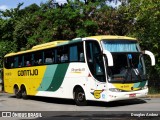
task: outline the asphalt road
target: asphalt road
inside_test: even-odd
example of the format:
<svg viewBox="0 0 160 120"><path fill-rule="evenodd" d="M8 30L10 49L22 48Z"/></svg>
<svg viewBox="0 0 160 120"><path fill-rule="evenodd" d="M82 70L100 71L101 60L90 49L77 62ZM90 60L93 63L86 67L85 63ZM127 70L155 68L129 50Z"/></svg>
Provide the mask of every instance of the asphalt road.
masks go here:
<svg viewBox="0 0 160 120"><path fill-rule="evenodd" d="M121 119L127 120L131 118L132 120L141 119L139 118L151 120L152 119L160 119L160 98L145 98L129 100L119 101L106 103L104 102L94 102L90 101L87 106L76 106L73 100L60 99L41 97L30 97L26 100L20 99L15 98L14 96L6 93L0 93L0 119L1 119L3 115L3 119L8 119L7 114L11 114L11 117L13 117L13 119L20 119L24 117L24 118L29 119L27 118L38 119L46 119L51 120L55 119L76 120L74 119L84 120L95 119L93 120L106 119L118 119L123 118ZM6 113L6 111L8 112L10 113Z"/></svg>

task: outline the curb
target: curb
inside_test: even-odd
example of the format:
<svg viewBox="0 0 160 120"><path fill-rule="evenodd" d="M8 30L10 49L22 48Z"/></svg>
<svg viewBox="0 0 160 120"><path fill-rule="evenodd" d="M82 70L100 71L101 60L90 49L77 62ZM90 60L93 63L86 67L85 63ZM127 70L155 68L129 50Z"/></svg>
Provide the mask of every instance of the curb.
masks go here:
<svg viewBox="0 0 160 120"><path fill-rule="evenodd" d="M152 98L160 98L160 94L152 94L154 95L151 94L149 95L147 95L147 97Z"/></svg>

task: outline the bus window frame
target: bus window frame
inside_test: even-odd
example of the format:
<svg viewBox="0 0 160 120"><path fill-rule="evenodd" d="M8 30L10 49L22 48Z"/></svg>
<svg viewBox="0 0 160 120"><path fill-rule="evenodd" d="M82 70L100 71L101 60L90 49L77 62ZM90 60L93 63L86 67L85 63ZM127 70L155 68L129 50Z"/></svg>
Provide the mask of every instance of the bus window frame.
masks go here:
<svg viewBox="0 0 160 120"><path fill-rule="evenodd" d="M7 57L4 58L4 65L5 63L4 67L7 69L10 69L19 68L28 67L41 66L45 65L60 64L66 63L81 62L85 63L85 57L84 46L83 41L79 41L81 42L76 42L68 44L62 45L61 45L54 47L43 49L38 50L30 52L31 51L24 53L15 55ZM18 61L17 66L11 67L11 66L6 67L6 62L8 62L8 57L9 59L13 59L18 58L18 60L21 55L22 59L22 66L20 67L19 65L18 67L19 63ZM77 46L78 60L76 61L70 61L70 47L72 46ZM45 63L45 51L49 51L47 50L52 50L54 55L54 62L47 64L49 63ZM64 49L61 52L61 56L64 53L66 53L68 57L68 60L64 62L58 61L58 57L57 59L59 52L58 54L58 49L59 49L62 48ZM42 54L42 64L37 64L33 63L35 62L35 54L41 52ZM31 56L30 59L30 64L31 64L30 66L26 66L25 63L25 61L26 55L30 55ZM82 52L84 56L84 60L82 61L80 61L80 54L82 50ZM81 51L80 52L80 49L78 48L82 47ZM11 64L10 61L9 63ZM80 46L81 45L83 46Z"/></svg>

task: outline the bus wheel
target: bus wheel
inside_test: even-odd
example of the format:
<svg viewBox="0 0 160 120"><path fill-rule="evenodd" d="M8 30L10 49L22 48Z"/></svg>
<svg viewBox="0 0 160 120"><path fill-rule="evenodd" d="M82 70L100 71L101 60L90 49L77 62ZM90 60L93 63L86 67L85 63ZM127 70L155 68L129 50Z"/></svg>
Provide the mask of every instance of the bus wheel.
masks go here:
<svg viewBox="0 0 160 120"><path fill-rule="evenodd" d="M22 87L21 90L22 94L22 98L25 99L29 98L28 97L27 92L25 87Z"/></svg>
<svg viewBox="0 0 160 120"><path fill-rule="evenodd" d="M75 89L74 94L74 99L76 103L76 105L80 106L84 106L87 105L87 100L86 102L85 94L82 88L79 87Z"/></svg>
<svg viewBox="0 0 160 120"><path fill-rule="evenodd" d="M15 85L14 89L14 93L16 97L17 98L21 98L22 96L22 94L17 85L16 87Z"/></svg>

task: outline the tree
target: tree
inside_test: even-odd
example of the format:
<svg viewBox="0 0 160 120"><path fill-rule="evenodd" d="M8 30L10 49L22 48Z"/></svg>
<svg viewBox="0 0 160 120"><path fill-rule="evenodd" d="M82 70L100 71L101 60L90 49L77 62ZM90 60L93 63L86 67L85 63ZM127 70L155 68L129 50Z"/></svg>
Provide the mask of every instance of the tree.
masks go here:
<svg viewBox="0 0 160 120"><path fill-rule="evenodd" d="M150 79L156 78L159 79L160 77L160 53L159 55L160 47L160 41L159 43L160 35L160 20L159 22L160 14L160 0L83 0L67 0L68 3L63 5L59 5L50 0L45 3L43 3L39 6L35 4L33 4L23 9L19 8L24 4L20 3L16 8L0 12L0 46L6 46L6 50L2 47L0 47L2 57L8 52L14 51L18 51L22 48L30 49L33 46L39 44L56 40L68 40L72 39L76 37L83 37L102 34L107 35L123 35L132 36L138 38L143 50L147 49L151 50L156 56L156 65L154 68L146 67L149 73ZM114 2L115 4L120 1L121 2L120 6L116 8L107 5L106 2ZM147 66L149 62L147 59ZM12 45L12 47L9 46Z"/></svg>
<svg viewBox="0 0 160 120"><path fill-rule="evenodd" d="M159 67L160 61L160 52L159 54L160 48L160 40L159 42L160 36L160 20L159 22L160 16L160 1L158 0L132 0L128 6L130 15L133 15L134 20L134 26L130 34L133 36L137 37L139 40L140 44L144 50L147 49L153 52L156 58L156 66L154 67L149 67L150 62L149 61L151 60L147 60L146 62L147 68L147 72L149 72L150 82L150 84L154 84L157 85L159 84L160 74L160 65ZM154 81L156 82L153 82Z"/></svg>

